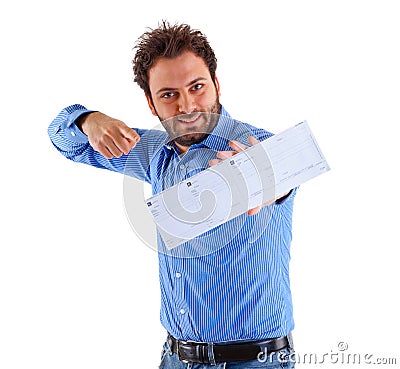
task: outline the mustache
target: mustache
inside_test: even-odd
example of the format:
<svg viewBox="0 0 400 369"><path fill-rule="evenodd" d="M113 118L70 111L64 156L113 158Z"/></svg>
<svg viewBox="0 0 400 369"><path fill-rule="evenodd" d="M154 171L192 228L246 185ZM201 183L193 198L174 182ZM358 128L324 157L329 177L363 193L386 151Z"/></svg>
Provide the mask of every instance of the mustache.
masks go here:
<svg viewBox="0 0 400 369"><path fill-rule="evenodd" d="M171 119L173 123L178 123L185 122L189 123L199 119L200 118L208 118L206 117L210 114L206 112L197 111L193 112L184 114L177 115L173 117Z"/></svg>

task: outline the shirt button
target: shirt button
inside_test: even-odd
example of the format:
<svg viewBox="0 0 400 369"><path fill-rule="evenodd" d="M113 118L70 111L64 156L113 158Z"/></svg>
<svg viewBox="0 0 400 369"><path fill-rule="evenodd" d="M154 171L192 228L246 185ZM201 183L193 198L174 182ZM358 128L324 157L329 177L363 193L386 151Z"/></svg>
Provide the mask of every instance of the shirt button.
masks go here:
<svg viewBox="0 0 400 369"><path fill-rule="evenodd" d="M179 314L183 314L181 315L185 314L185 310L183 309L182 308L179 312L181 313Z"/></svg>
<svg viewBox="0 0 400 369"><path fill-rule="evenodd" d="M175 274L176 278L180 278L181 277L181 273L178 272Z"/></svg>
<svg viewBox="0 0 400 369"><path fill-rule="evenodd" d="M71 131L71 134L74 138L76 135L77 134L73 131Z"/></svg>
<svg viewBox="0 0 400 369"><path fill-rule="evenodd" d="M184 163L183 165L182 163L180 166L180 169L184 169L185 167Z"/></svg>

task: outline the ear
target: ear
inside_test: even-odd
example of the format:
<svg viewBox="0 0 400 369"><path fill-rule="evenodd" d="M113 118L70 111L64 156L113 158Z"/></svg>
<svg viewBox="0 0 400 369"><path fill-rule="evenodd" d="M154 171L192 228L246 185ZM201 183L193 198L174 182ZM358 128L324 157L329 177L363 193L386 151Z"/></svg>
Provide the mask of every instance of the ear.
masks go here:
<svg viewBox="0 0 400 369"><path fill-rule="evenodd" d="M214 81L216 88L218 96L221 96L220 87L220 86L217 76L215 75Z"/></svg>
<svg viewBox="0 0 400 369"><path fill-rule="evenodd" d="M151 98L149 95L145 94L145 96L147 100L148 105L153 115L157 116L157 113Z"/></svg>

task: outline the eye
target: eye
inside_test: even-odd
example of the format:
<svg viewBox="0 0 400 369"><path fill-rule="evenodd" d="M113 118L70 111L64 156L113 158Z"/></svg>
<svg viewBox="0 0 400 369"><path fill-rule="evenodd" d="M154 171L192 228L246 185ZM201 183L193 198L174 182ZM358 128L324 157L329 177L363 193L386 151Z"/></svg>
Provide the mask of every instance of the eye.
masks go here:
<svg viewBox="0 0 400 369"><path fill-rule="evenodd" d="M205 85L200 83L199 83L195 85L191 88L194 92L195 91L199 90Z"/></svg>
<svg viewBox="0 0 400 369"><path fill-rule="evenodd" d="M170 92L167 92L161 95L161 98L166 99L168 99L174 97L176 94L174 92L168 91Z"/></svg>

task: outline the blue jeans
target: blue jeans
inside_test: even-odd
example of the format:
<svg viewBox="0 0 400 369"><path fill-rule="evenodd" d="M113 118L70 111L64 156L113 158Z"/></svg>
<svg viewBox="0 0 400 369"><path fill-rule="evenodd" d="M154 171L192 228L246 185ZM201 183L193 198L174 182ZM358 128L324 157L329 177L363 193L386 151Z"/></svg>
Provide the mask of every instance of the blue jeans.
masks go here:
<svg viewBox="0 0 400 369"><path fill-rule="evenodd" d="M177 354L171 352L171 350L167 340L163 347L159 369L268 369L291 368L295 368L295 356L293 348L289 348L276 352L270 353L268 356L260 355L259 359L243 362L238 362L216 363L215 365L207 364L189 363L189 364L179 361Z"/></svg>

